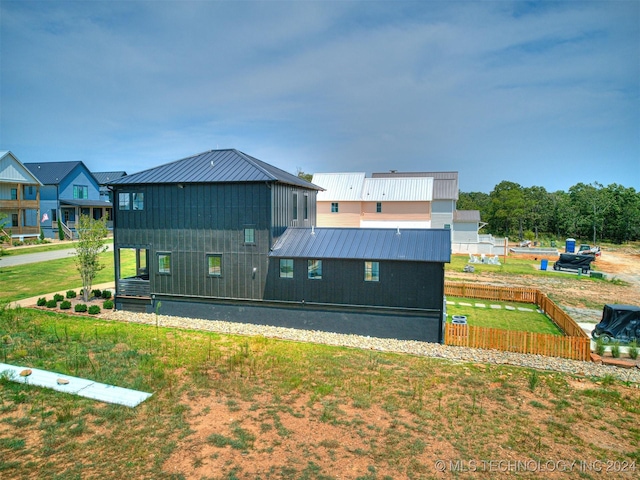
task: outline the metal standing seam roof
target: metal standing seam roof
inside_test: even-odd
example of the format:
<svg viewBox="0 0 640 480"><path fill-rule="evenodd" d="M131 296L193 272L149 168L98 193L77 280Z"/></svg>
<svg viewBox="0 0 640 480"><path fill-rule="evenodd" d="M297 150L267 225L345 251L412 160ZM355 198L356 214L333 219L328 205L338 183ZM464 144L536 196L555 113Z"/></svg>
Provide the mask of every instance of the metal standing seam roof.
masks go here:
<svg viewBox="0 0 640 480"><path fill-rule="evenodd" d="M43 185L27 167L10 151L0 151L0 182L15 183L16 181L28 185ZM27 181L27 178L32 179Z"/></svg>
<svg viewBox="0 0 640 480"><path fill-rule="evenodd" d="M365 172L352 172L350 173L317 173L313 175L312 182L313 183L322 187L324 191L317 194L317 201L361 201L362 191L365 180Z"/></svg>
<svg viewBox="0 0 640 480"><path fill-rule="evenodd" d="M40 182L45 185L57 185L79 165L85 165L80 161L66 161L64 162L50 162L28 163L24 163L24 165L33 175L37 177ZM87 172L91 175L91 174L87 168Z"/></svg>
<svg viewBox="0 0 640 480"><path fill-rule="evenodd" d="M446 172L391 172L373 173L371 178L387 178L402 177L406 178L425 177L430 177L434 179L433 188L433 200L458 200L459 196L459 189L458 172L454 171Z"/></svg>
<svg viewBox="0 0 640 480"><path fill-rule="evenodd" d="M99 185L106 185L110 182L120 178L128 174L124 171L115 171L113 172L92 172L92 176L93 175L97 181Z"/></svg>
<svg viewBox="0 0 640 480"><path fill-rule="evenodd" d="M352 173L322 173L314 174L312 182L326 190L318 194L317 201L432 201L433 179L425 177L405 178L365 178L365 173L359 172Z"/></svg>
<svg viewBox="0 0 640 480"><path fill-rule="evenodd" d="M379 229L357 228L288 228L278 240L270 253L271 257L287 258L381 260L432 262L450 262L451 249L450 230L446 229Z"/></svg>
<svg viewBox="0 0 640 480"><path fill-rule="evenodd" d="M319 190L322 189L294 175L259 160L235 149L226 149L224 150L213 150L195 155L123 177L109 183L109 185L144 184L191 183L222 183L245 182L277 182Z"/></svg>
<svg viewBox="0 0 640 480"><path fill-rule="evenodd" d="M455 222L466 223L474 223L481 222L480 212L477 210L455 210L453 219Z"/></svg>

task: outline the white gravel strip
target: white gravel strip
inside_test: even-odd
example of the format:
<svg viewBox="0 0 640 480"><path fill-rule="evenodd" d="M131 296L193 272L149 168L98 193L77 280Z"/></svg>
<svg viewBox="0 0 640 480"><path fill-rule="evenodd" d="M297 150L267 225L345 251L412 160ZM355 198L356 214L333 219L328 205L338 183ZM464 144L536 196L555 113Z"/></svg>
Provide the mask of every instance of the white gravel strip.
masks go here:
<svg viewBox="0 0 640 480"><path fill-rule="evenodd" d="M409 341L318 331L312 331L262 325L258 325L170 316L119 311L103 311L99 318L126 322L155 325L157 320L159 326L212 331L223 334L257 336L356 348L416 355L464 362L512 365L592 377L604 377L609 375L621 380L640 385L640 369L634 368L628 369L555 357L451 346L417 341Z"/></svg>

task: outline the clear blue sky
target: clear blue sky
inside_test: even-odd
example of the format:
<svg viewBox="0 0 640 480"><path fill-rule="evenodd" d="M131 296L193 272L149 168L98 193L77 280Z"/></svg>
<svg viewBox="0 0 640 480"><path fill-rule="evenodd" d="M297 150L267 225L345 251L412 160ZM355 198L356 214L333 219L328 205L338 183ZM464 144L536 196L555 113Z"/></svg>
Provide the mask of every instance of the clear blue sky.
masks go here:
<svg viewBox="0 0 640 480"><path fill-rule="evenodd" d="M299 168L306 172L458 170L462 191L489 191L503 179L562 191L579 182L617 183L640 190L640 4L637 0L534 2L489 1L413 2L391 1L248 1L0 1L0 150L10 150L24 162L83 160L92 171L123 170L132 173L214 148L235 148L293 173Z"/></svg>

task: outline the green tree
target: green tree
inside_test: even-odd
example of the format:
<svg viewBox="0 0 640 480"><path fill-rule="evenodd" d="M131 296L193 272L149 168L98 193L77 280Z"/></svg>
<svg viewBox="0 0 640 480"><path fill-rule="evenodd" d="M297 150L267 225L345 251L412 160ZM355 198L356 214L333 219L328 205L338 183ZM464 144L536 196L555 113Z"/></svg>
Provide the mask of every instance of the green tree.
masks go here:
<svg viewBox="0 0 640 480"><path fill-rule="evenodd" d="M106 218L99 220L95 220L89 216L81 215L77 224L78 237L79 237L75 250L76 250L75 263L81 277L83 289L83 301L88 301L89 295L92 289L92 284L97 274L105 266L99 263L99 255L104 252L108 248L103 244L108 232L106 225Z"/></svg>
<svg viewBox="0 0 640 480"><path fill-rule="evenodd" d="M593 243L597 244L597 232L600 228L602 238L602 233L605 217L613 203L611 198L601 184L594 182L593 184L587 185L580 183L573 186L569 189L569 194L574 208L580 212L580 217L578 220L578 235L584 237L593 236Z"/></svg>
<svg viewBox="0 0 640 480"><path fill-rule="evenodd" d="M307 181L310 182L312 181L313 175L308 173L305 173L299 166L297 169L297 176L302 179Z"/></svg>
<svg viewBox="0 0 640 480"><path fill-rule="evenodd" d="M491 199L488 193L481 192L459 192L459 197L455 207L459 210L476 210L480 211L480 216L483 220L488 218L490 213Z"/></svg>
<svg viewBox="0 0 640 480"><path fill-rule="evenodd" d="M525 201L522 187L516 183L508 181L501 181L490 194L490 211L488 220L493 233L504 235L508 235L516 231L515 226L517 225L519 236L522 240L522 233L524 217L524 211Z"/></svg>

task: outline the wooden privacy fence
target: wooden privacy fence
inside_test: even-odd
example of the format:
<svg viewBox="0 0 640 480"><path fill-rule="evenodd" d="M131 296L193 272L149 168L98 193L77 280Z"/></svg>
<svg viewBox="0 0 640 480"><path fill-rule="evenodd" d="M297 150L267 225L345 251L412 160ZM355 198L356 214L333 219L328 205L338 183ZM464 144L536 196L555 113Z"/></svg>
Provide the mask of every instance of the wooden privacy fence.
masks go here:
<svg viewBox="0 0 640 480"><path fill-rule="evenodd" d="M519 331L512 331L474 326L446 324L445 329L445 343L449 345L473 347L561 357L585 361L590 360L590 340L588 336L572 318L544 294L537 289L480 285L446 282L445 287L445 295L490 300L522 302L536 304L562 331L565 336L560 336Z"/></svg>
<svg viewBox="0 0 640 480"><path fill-rule="evenodd" d="M447 323L445 327L445 343L449 345L498 350L519 353L534 354L559 357L585 361L590 360L590 340L586 337L571 337L520 331L513 331L467 325L463 325Z"/></svg>

